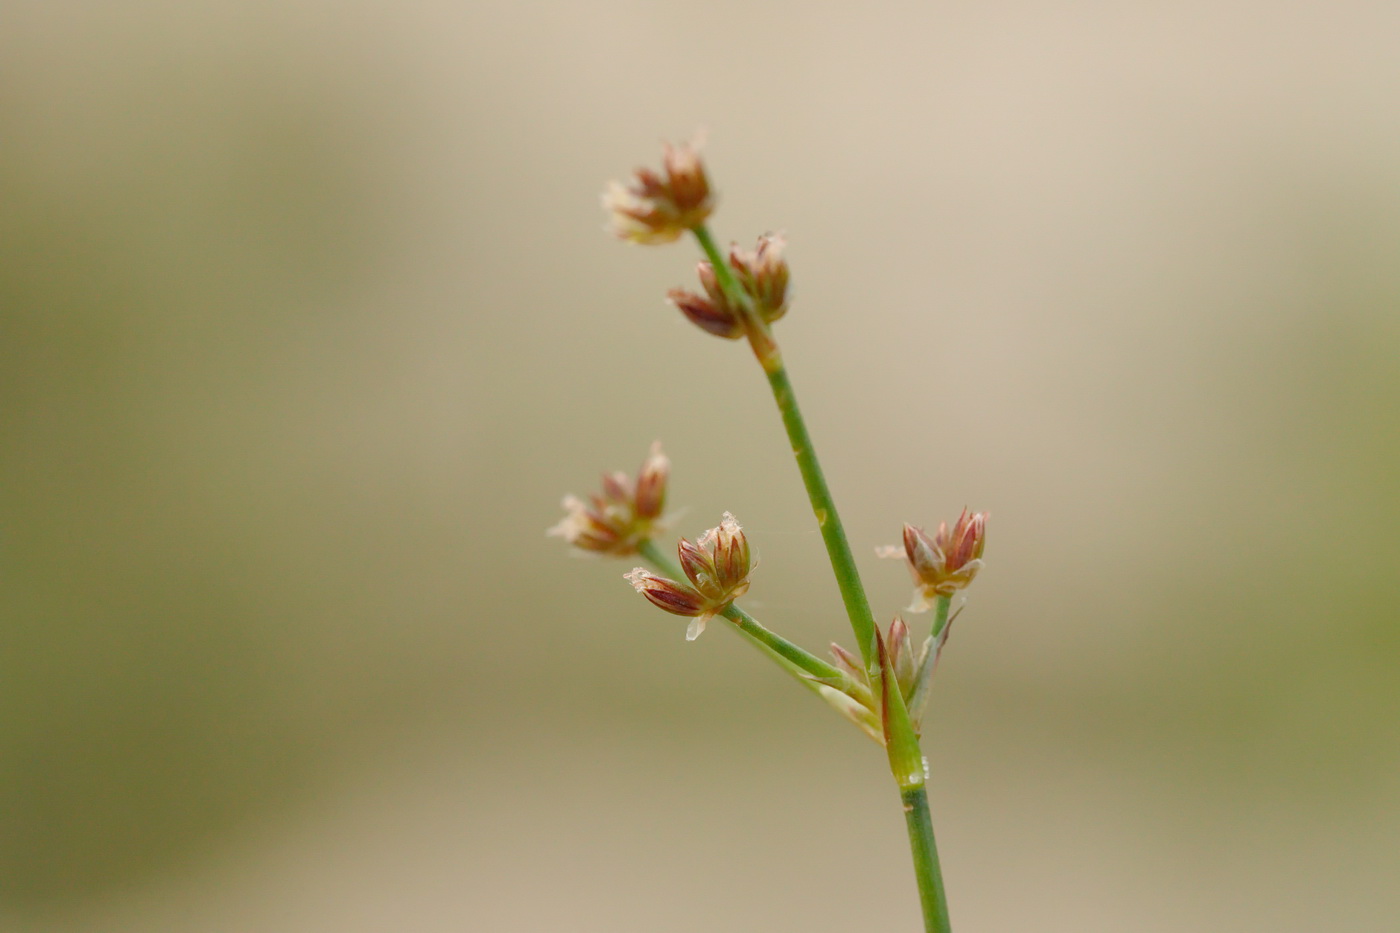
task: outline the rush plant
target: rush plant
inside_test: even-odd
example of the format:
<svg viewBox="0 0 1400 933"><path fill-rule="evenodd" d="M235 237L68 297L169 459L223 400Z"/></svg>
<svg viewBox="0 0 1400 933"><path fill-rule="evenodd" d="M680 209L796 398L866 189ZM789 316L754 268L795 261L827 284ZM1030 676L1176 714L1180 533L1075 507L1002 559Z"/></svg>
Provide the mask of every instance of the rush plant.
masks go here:
<svg viewBox="0 0 1400 933"><path fill-rule="evenodd" d="M748 343L768 382L822 536L855 640L856 652L831 644L831 661L823 660L766 628L736 604L750 588L751 556L746 535L731 513L692 542L681 538L674 563L656 541L666 528L663 513L670 463L656 443L634 479L622 473L604 474L601 491L585 501L572 496L564 499L565 518L549 531L581 550L617 557L639 557L651 567L638 567L623 576L642 596L664 611L690 619L686 639L697 639L709 621L719 617L883 748L900 794L927 933L948 933L949 915L927 798L928 766L918 743L932 678L956 613L949 613L954 595L971 583L983 565L987 515L964 510L951 527L942 522L933 535L906 523L901 547L879 549L882 556L902 557L914 578L915 596L906 613L931 613L932 621L920 643L903 617L896 616L884 632L876 623L834 500L826 482L772 328L787 312L790 273L781 236L761 235L753 251L733 247L722 255L707 225L716 201L696 145L665 146L661 170L638 169L629 184L611 183L602 199L614 232L622 240L643 244L667 244L691 235L706 258L698 264L699 292L673 288L668 299L686 318L711 335Z"/></svg>

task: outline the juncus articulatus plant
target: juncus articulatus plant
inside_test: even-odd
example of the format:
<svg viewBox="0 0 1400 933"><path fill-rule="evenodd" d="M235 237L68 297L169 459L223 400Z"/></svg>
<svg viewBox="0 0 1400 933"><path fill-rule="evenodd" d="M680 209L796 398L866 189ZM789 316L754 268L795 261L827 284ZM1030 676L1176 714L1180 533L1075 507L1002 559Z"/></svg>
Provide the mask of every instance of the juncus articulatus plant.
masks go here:
<svg viewBox="0 0 1400 933"><path fill-rule="evenodd" d="M906 613L933 612L927 635L919 642L905 618L896 616L884 632L876 624L840 518L800 410L772 325L787 313L790 272L781 237L765 233L750 251L735 246L722 254L706 225L715 208L715 196L696 145L665 146L661 170L638 169L629 183L612 182L602 198L615 236L638 244L668 244L690 235L705 257L698 265L699 290L671 289L667 298L688 320L713 336L747 341L768 382L822 536L854 636L855 652L832 643L830 663L769 630L736 604L749 590L754 566L747 535L730 512L693 541L680 539L674 563L656 542L666 526L662 513L671 464L655 443L635 479L621 473L603 474L602 489L586 501L569 495L564 501L565 518L549 531L584 551L620 557L638 556L651 566L634 568L623 577L655 607L690 620L685 637L694 641L714 618L721 617L795 679L882 746L901 796L926 933L947 933L951 927L926 794L927 766L918 743L934 673L952 625L951 600L982 570L987 514L964 511L951 528L943 522L933 534L906 523L901 546L877 549L881 556L904 558L915 583L915 598Z"/></svg>

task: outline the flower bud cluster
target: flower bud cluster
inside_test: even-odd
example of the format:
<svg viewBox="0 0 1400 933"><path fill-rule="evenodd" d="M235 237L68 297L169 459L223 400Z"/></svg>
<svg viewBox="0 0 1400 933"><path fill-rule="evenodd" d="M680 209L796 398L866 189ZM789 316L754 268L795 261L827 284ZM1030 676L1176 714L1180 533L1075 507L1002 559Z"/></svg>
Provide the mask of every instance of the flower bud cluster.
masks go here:
<svg viewBox="0 0 1400 933"><path fill-rule="evenodd" d="M905 524L902 549L895 547L882 548L877 552L883 557L905 557L916 586L915 602L908 609L914 612L926 611L937 596L948 596L969 585L983 566L982 556L985 546L986 513L969 513L965 508L951 530L943 522L932 537L921 529Z"/></svg>
<svg viewBox="0 0 1400 933"><path fill-rule="evenodd" d="M919 648L915 649L907 622L896 616L885 634L877 633L885 669L902 697L914 731L919 734L927 703L931 678L950 628L946 624L940 633L927 638ZM880 701L873 689L858 700L851 694L838 691L822 692L824 696L834 708L862 728L870 737L883 744L885 740L881 725ZM837 666L859 684L869 685L867 674L858 657L834 642L830 647L830 653Z"/></svg>
<svg viewBox="0 0 1400 933"><path fill-rule="evenodd" d="M714 199L707 174L698 154L698 142L674 147L668 143L664 145L662 174L645 168L636 170L630 185L611 182L603 195L603 205L611 219L611 231L621 239L643 244L662 244L672 242L707 219L714 209Z"/></svg>
<svg viewBox="0 0 1400 933"><path fill-rule="evenodd" d="M618 472L602 475L602 492L591 495L587 503L572 495L562 501L567 514L563 520L548 530L548 534L565 538L567 543L586 551L622 556L636 553L639 546L662 528L661 519L670 467L670 460L662 453L660 443L656 441L638 472L635 483L624 473Z"/></svg>
<svg viewBox="0 0 1400 933"><path fill-rule="evenodd" d="M787 291L790 274L788 264L783 255L785 240L777 234L767 234L759 238L756 248L750 251L739 249L737 245L731 247L728 264L754 315L766 324L771 324L787 312ZM714 268L709 262L699 262L697 271L704 294L673 288L667 297L690 321L708 332L727 339L737 339L745 333L746 309L735 306L720 284Z"/></svg>
<svg viewBox="0 0 1400 933"><path fill-rule="evenodd" d="M694 543L682 538L678 547L679 562L690 585L663 578L640 567L623 576L653 604L671 613L693 618L687 632L687 640L694 640L702 633L708 620L721 612L749 589L749 577L752 567L749 545L741 527L730 513L725 512L720 525L707 531Z"/></svg>

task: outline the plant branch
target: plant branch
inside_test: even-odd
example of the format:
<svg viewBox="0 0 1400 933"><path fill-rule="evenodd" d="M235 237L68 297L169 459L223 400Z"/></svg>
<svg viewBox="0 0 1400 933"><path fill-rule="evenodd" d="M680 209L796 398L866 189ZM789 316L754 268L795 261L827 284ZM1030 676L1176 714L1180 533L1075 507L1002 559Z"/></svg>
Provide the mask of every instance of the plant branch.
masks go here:
<svg viewBox="0 0 1400 933"><path fill-rule="evenodd" d="M928 808L923 761L904 699L894 682L867 597L833 497L828 486L779 349L766 322L759 317L703 223L691 229L715 272L716 280L733 306L742 310L748 341L768 380L826 549L865 667L870 690L882 698L881 715L891 771L901 790L927 933L949 933L950 926ZM946 625L946 602L936 626Z"/></svg>
<svg viewBox="0 0 1400 933"><path fill-rule="evenodd" d="M735 624L735 628L748 640L786 670L815 692L820 685L831 686L861 701L869 701L869 688L856 682L845 672L768 629L732 602L720 614ZM663 554L653 541L647 540L638 546L638 552L660 572L677 580L685 579L680 569Z"/></svg>
<svg viewBox="0 0 1400 933"><path fill-rule="evenodd" d="M746 309L749 339L755 354L763 368L779 411L825 545L848 616L871 683L875 683L878 672L874 619L841 520L801 412L781 354L766 324L753 314L751 305L706 227L701 224L692 231L714 269L718 282L733 305Z"/></svg>

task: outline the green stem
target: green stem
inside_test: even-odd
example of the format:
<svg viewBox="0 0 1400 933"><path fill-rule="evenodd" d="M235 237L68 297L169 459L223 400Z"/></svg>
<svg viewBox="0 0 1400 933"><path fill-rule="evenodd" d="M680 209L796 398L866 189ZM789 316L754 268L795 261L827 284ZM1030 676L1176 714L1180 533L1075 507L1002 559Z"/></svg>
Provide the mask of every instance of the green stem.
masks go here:
<svg viewBox="0 0 1400 933"><path fill-rule="evenodd" d="M777 405L823 539L844 605L872 683L878 675L878 661L875 642L875 622L845 531L799 407L785 367L776 347L768 358L761 360Z"/></svg>
<svg viewBox="0 0 1400 933"><path fill-rule="evenodd" d="M750 304L735 278L725 258L719 249L707 227L703 224L691 229L711 265L721 288L733 304L747 308Z"/></svg>
<svg viewBox="0 0 1400 933"><path fill-rule="evenodd" d="M931 633L936 642L939 636L947 625L952 596L940 594L935 600L934 611Z"/></svg>
<svg viewBox="0 0 1400 933"><path fill-rule="evenodd" d="M870 688L885 697L882 707L886 743L891 769L903 796L926 926L928 933L949 933L949 925L924 785L922 760L905 703L897 688L885 692L876 625L849 543L797 401L783 359L767 323L758 317L705 225L696 226L692 231L714 270L718 284L734 306L743 310L749 343L766 375L806 489L865 667Z"/></svg>
<svg viewBox="0 0 1400 933"><path fill-rule="evenodd" d="M902 790L901 794L923 914L926 933L950 933L951 929L945 893L928 804L926 787L921 785Z"/></svg>

